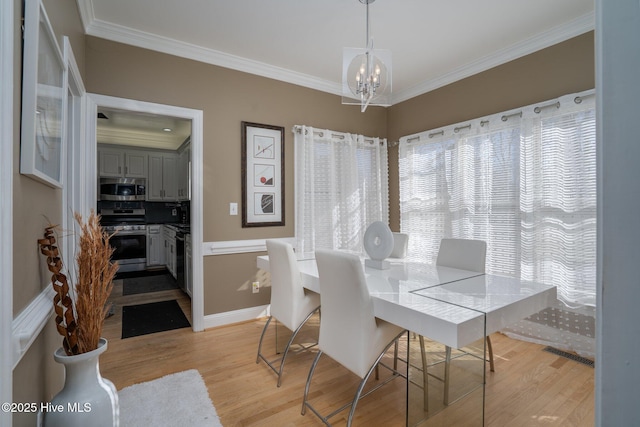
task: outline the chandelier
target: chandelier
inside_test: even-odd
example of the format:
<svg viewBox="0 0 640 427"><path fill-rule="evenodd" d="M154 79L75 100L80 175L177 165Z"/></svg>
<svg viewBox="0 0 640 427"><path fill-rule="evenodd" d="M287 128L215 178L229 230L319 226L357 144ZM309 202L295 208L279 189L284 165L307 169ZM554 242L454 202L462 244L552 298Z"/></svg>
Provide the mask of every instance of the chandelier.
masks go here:
<svg viewBox="0 0 640 427"><path fill-rule="evenodd" d="M376 0L358 0L366 6L366 48L343 48L342 100L342 104L361 105L361 112L364 112L369 105L386 106L391 106L391 51L382 49L374 50L373 39L369 33L369 4Z"/></svg>

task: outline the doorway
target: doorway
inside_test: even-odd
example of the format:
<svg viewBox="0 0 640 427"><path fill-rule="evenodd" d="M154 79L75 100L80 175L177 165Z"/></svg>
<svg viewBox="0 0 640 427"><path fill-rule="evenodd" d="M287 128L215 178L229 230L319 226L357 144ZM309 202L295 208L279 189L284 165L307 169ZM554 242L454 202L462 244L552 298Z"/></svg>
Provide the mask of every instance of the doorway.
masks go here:
<svg viewBox="0 0 640 427"><path fill-rule="evenodd" d="M124 117L146 117L150 122L155 120L159 122L164 118L172 118L182 122L190 122L189 172L191 180L189 187L190 191L188 215L191 242L190 283L192 283L191 293L191 321L193 331L202 331L204 326L203 264L201 247L203 239L202 210L203 185L202 181L203 117L203 111L173 106L93 94L88 94L86 107L87 127L87 158L94 159L85 166L83 176L89 182L94 182L93 186L89 185L87 190L91 193L87 199L92 208L97 204L99 192L98 181L98 160L98 112L121 112ZM139 135L140 139L145 139Z"/></svg>

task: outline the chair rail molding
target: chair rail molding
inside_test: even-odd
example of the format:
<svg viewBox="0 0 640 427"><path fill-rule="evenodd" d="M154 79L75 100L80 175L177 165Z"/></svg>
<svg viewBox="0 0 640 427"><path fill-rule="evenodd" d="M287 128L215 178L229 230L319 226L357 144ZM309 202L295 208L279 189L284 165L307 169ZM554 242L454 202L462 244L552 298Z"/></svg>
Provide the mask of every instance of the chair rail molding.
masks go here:
<svg viewBox="0 0 640 427"><path fill-rule="evenodd" d="M257 252L266 252L266 239L250 239L246 240L226 241L218 241L204 242L202 248L203 256L239 254ZM285 238L273 238L276 240L280 240L285 241L291 244L295 247L295 237L289 237Z"/></svg>
<svg viewBox="0 0 640 427"><path fill-rule="evenodd" d="M40 294L31 301L29 305L22 310L13 320L12 325L12 346L13 358L12 356L13 370L17 366L21 359L39 335L53 314L53 299L55 292L51 286L47 286Z"/></svg>

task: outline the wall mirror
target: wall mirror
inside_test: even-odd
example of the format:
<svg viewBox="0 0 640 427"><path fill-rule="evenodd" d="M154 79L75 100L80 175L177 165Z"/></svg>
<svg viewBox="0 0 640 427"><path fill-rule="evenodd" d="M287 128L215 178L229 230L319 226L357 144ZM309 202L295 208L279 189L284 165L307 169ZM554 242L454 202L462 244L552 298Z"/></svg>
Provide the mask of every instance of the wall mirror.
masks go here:
<svg viewBox="0 0 640 427"><path fill-rule="evenodd" d="M66 64L43 5L41 1L26 1L25 6L25 20L23 66L22 112L20 172L53 187L62 187L62 157L66 128Z"/></svg>

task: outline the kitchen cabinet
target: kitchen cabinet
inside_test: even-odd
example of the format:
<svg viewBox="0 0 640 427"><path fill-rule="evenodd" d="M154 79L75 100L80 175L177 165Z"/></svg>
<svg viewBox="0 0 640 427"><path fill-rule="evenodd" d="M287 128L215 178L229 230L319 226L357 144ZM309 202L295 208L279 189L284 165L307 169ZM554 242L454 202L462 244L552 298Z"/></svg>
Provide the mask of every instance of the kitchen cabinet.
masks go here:
<svg viewBox="0 0 640 427"><path fill-rule="evenodd" d="M188 295L192 298L192 288L193 290L192 281L192 266L191 243L191 237L190 233L185 235L185 240L184 271L185 289Z"/></svg>
<svg viewBox="0 0 640 427"><path fill-rule="evenodd" d="M166 264L165 257L165 242L164 235L162 231L163 225L147 225L147 266L163 266Z"/></svg>
<svg viewBox="0 0 640 427"><path fill-rule="evenodd" d="M174 230L167 226L163 226L164 245L165 261L167 268L174 278L177 279L177 262L176 239L176 234Z"/></svg>
<svg viewBox="0 0 640 427"><path fill-rule="evenodd" d="M143 151L106 147L99 147L98 151L99 165L99 177L112 177L117 178L121 177L140 178L147 178L147 164L148 162L147 153Z"/></svg>
<svg viewBox="0 0 640 427"><path fill-rule="evenodd" d="M183 149L178 156L177 173L177 196L179 201L185 201L190 200L190 175L191 151L189 146Z"/></svg>
<svg viewBox="0 0 640 427"><path fill-rule="evenodd" d="M148 158L149 170L149 174L147 182L147 200L152 201L177 200L177 184L176 180L177 168L177 155L174 153L149 153Z"/></svg>

